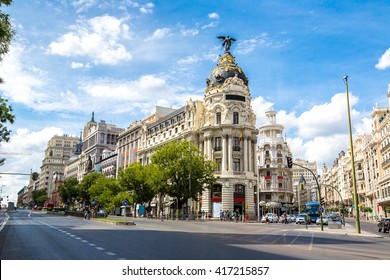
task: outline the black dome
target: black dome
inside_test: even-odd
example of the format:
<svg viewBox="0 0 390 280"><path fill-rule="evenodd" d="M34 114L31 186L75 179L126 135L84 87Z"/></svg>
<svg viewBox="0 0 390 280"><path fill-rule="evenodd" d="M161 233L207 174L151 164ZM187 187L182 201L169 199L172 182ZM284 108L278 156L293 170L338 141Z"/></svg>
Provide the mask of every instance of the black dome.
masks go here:
<svg viewBox="0 0 390 280"><path fill-rule="evenodd" d="M219 59L219 62L215 68L211 72L207 80L206 80L208 88L209 89L222 85L227 78L236 76L243 81L245 85L248 85L248 79L242 69L235 63L235 59L229 52L225 52Z"/></svg>

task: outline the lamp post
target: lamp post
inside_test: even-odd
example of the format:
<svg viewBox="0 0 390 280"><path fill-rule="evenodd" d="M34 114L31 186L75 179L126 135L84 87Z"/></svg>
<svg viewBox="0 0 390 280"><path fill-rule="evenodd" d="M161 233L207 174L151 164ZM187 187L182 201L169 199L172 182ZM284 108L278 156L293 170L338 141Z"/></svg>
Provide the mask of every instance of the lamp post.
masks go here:
<svg viewBox="0 0 390 280"><path fill-rule="evenodd" d="M353 193L354 201L356 212L356 232L360 234L361 233L360 224L359 211L358 204L359 204L357 191L356 182L355 168L354 157L353 145L352 132L351 120L350 113L349 94L348 89L348 76L344 76L343 79L346 86L347 108L348 106L348 118L349 134L350 146L352 175Z"/></svg>
<svg viewBox="0 0 390 280"><path fill-rule="evenodd" d="M294 165L298 166L304 169L309 171L313 176L316 182L318 195L318 200L321 204L322 199L321 198L321 191L320 186L318 182L317 177L313 172L312 170L302 165L295 163L295 162L293 163L291 158L287 157L289 161L290 158L291 160L291 166ZM322 210L321 212L320 210L320 220L321 232L322 230L323 232Z"/></svg>
<svg viewBox="0 0 390 280"><path fill-rule="evenodd" d="M325 187L329 187L336 191L340 197L341 203L342 211L339 212L341 212L343 225L345 228L345 213L344 213L345 211L344 206L343 199L340 192L337 188L330 185L324 185Z"/></svg>

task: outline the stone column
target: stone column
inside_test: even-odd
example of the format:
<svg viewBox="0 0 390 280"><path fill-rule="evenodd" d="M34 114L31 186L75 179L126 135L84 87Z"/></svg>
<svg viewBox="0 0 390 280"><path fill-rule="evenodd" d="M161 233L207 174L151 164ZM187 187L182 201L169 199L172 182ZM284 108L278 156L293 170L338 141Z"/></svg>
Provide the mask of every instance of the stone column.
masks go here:
<svg viewBox="0 0 390 280"><path fill-rule="evenodd" d="M228 146L227 144L228 148L228 170L231 172L233 172L233 166L232 149L232 138L229 134L228 139Z"/></svg>
<svg viewBox="0 0 390 280"><path fill-rule="evenodd" d="M212 137L209 137L208 140L208 156L209 160L213 161L211 160L213 160L212 157Z"/></svg>
<svg viewBox="0 0 390 280"><path fill-rule="evenodd" d="M227 148L226 135L222 135L222 169L220 170L225 171L227 170L227 166L226 162L227 158L226 152Z"/></svg>
<svg viewBox="0 0 390 280"><path fill-rule="evenodd" d="M246 172L249 171L248 164L248 140L246 136L244 134L244 140L243 138L244 142L243 155L244 155L243 159L244 163L243 166L244 170L242 171Z"/></svg>
<svg viewBox="0 0 390 280"><path fill-rule="evenodd" d="M251 156L252 156L252 142L250 136L248 139L248 172L250 172L254 169L252 167L253 163L253 160Z"/></svg>
<svg viewBox="0 0 390 280"><path fill-rule="evenodd" d="M255 208L254 199L254 191L253 193L254 182L250 181L249 181L246 187L245 192L245 207L247 206L249 207L245 209L248 214L250 220L254 219L255 217L255 213L254 206Z"/></svg>
<svg viewBox="0 0 390 280"><path fill-rule="evenodd" d="M211 209L211 190L209 189L204 189L202 193L202 202L201 211L206 211L204 212L210 213Z"/></svg>
<svg viewBox="0 0 390 280"><path fill-rule="evenodd" d="M232 211L230 210L234 210L234 205L233 190L234 190L233 186L230 186L230 182L228 181L226 181L226 182L222 184L222 209L223 211L227 210Z"/></svg>

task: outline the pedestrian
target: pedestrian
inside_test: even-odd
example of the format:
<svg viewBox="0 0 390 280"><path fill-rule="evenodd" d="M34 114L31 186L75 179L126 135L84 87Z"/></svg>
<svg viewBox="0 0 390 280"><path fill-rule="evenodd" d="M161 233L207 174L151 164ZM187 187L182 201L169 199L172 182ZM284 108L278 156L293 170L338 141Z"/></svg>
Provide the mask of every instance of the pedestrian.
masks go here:
<svg viewBox="0 0 390 280"><path fill-rule="evenodd" d="M249 221L249 215L248 214L249 213L245 214L245 223L248 223Z"/></svg>
<svg viewBox="0 0 390 280"><path fill-rule="evenodd" d="M220 221L224 220L223 219L223 212L224 211L220 210Z"/></svg>
<svg viewBox="0 0 390 280"><path fill-rule="evenodd" d="M163 222L165 218L165 214L163 210L161 210L160 215L161 222L162 220Z"/></svg>
<svg viewBox="0 0 390 280"><path fill-rule="evenodd" d="M202 210L202 220L206 219L205 218L205 212L206 211Z"/></svg>

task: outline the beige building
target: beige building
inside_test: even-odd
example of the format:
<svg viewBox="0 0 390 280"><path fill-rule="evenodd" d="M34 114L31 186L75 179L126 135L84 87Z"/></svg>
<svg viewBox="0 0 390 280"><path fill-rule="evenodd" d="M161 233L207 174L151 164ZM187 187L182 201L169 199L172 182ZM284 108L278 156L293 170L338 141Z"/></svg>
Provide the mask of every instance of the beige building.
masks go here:
<svg viewBox="0 0 390 280"><path fill-rule="evenodd" d="M47 194L50 199L54 190L53 178L54 174L64 174L65 163L68 161L73 154L76 148L76 144L78 143L78 138L66 135L58 136L60 135L54 135L49 141L42 161L41 170L39 177L39 189L47 189Z"/></svg>
<svg viewBox="0 0 390 280"><path fill-rule="evenodd" d="M311 162L301 159L294 159L294 163L298 164L305 167L305 169L297 165L293 165L292 169L292 173L293 189L295 195L294 198L294 206L299 207L305 206L306 203L310 201L318 201L318 190L316 181L312 173L308 170L310 170L318 177L317 170L317 162ZM300 182L303 175L305 182L303 189L300 188Z"/></svg>
<svg viewBox="0 0 390 280"><path fill-rule="evenodd" d="M387 96L389 101L389 106L379 107L374 107L372 115L372 135L357 135L354 140L354 150L355 168L356 186L359 202L359 207L364 206L372 209L372 213L360 213L363 218L372 219L387 215L385 207L390 207L390 107L390 85ZM339 205L341 195L344 205L347 205L350 213L352 216L354 207L353 194L352 171L350 149L348 149L347 153L341 152L335 163L330 169L324 168L323 176L321 181L323 185L330 185L339 191L340 195L330 192L326 189L326 199L327 205Z"/></svg>
<svg viewBox="0 0 390 280"><path fill-rule="evenodd" d="M256 117L251 107L251 98L248 86L248 80L243 71L235 62L234 58L228 50L219 59L219 63L211 72L207 80L206 96L203 100L188 101L185 106L167 115L154 123L142 125L138 154L139 161L144 164L149 164L151 155L157 147L175 139L187 139L194 143L204 154L210 160L216 162L218 166L215 174L218 178L217 184L213 186L211 190L205 190L201 196L202 204L194 206L194 210L200 210L210 213L214 217L219 217L220 210L238 210L241 214L245 212L253 219L254 213L254 191L257 187L256 170L256 151L257 131L255 127Z"/></svg>
<svg viewBox="0 0 390 280"><path fill-rule="evenodd" d="M291 152L283 135L284 126L276 122L276 112L272 110L265 112L267 121L259 129L259 144L257 150L258 161L257 162L259 186L259 201L262 210L264 206L268 206L268 211L274 211L279 215L285 212L291 213L294 199L293 184L293 172L287 165L287 156L291 157ZM276 207L269 207L270 202L274 202Z"/></svg>

